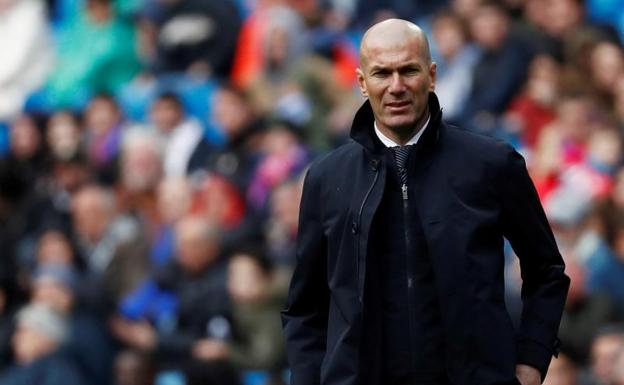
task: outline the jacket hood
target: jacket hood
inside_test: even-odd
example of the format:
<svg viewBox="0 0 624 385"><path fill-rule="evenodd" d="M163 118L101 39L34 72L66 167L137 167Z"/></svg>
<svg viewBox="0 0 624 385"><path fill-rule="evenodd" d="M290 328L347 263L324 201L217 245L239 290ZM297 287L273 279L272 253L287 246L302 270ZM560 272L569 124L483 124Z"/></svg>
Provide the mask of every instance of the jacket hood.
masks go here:
<svg viewBox="0 0 624 385"><path fill-rule="evenodd" d="M350 133L350 137L365 148L374 153L379 153L379 148L376 144L376 137L373 124L375 120L372 108L368 98L355 114ZM428 125L424 128L425 131L417 144L425 146L429 143L437 141L439 137L439 130L442 117L442 111L440 107L439 101L434 92L429 92L428 106L431 116Z"/></svg>

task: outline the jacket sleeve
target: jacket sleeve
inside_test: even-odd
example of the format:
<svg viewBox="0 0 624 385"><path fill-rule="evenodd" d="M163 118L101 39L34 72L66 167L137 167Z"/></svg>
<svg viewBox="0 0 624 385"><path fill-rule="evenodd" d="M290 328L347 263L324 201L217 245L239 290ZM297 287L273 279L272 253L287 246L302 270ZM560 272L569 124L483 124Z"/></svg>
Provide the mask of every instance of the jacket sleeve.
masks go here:
<svg viewBox="0 0 624 385"><path fill-rule="evenodd" d="M509 241L520 261L522 282L521 297L523 304L522 315L517 337L517 353L518 363L531 365L540 371L543 380L553 354L557 356L559 343L557 335L569 285L569 279L564 273L564 262L558 250L555 240L522 156L509 146L507 153L505 167L498 180L502 185L502 224L504 235Z"/></svg>
<svg viewBox="0 0 624 385"><path fill-rule="evenodd" d="M329 299L329 290L327 284L327 244L321 221L321 205L319 180L315 175L315 170L313 165L305 176L300 211L296 253L296 263L285 308L282 312L282 321L286 340L288 361L291 369L291 385L320 385L320 367L325 354Z"/></svg>

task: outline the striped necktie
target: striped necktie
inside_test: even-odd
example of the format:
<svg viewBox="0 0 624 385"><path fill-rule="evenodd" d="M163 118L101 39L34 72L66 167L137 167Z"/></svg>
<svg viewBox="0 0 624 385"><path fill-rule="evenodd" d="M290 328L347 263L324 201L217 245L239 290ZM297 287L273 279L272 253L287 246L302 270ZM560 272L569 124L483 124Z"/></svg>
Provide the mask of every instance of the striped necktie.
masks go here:
<svg viewBox="0 0 624 385"><path fill-rule="evenodd" d="M407 161L411 145L407 145L403 146L396 146L392 147L393 152L398 171L398 174L403 185L407 185Z"/></svg>

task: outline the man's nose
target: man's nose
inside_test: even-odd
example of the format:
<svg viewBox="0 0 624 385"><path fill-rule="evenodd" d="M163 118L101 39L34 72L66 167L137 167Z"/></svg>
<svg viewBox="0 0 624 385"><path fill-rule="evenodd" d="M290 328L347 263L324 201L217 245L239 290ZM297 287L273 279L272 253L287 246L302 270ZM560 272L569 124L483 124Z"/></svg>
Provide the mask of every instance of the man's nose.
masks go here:
<svg viewBox="0 0 624 385"><path fill-rule="evenodd" d="M388 91L392 94L399 94L405 92L406 87L404 81L402 77L398 72L394 72L390 80L391 82Z"/></svg>

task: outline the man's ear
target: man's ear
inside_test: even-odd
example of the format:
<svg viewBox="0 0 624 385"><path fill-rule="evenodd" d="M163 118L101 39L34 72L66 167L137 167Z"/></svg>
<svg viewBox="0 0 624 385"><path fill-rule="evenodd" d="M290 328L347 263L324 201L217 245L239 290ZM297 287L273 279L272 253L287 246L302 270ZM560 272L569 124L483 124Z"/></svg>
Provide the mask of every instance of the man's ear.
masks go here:
<svg viewBox="0 0 624 385"><path fill-rule="evenodd" d="M435 92L435 86L437 74L437 64L434 62L432 62L429 67L429 73L431 78L431 82L429 91L433 92L434 90Z"/></svg>
<svg viewBox="0 0 624 385"><path fill-rule="evenodd" d="M362 94L364 97L368 97L367 89L365 81L364 74L361 68L357 68L356 70L356 74L358 85Z"/></svg>

